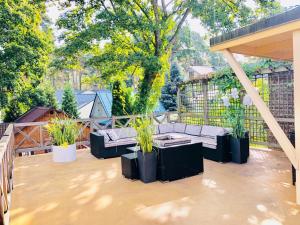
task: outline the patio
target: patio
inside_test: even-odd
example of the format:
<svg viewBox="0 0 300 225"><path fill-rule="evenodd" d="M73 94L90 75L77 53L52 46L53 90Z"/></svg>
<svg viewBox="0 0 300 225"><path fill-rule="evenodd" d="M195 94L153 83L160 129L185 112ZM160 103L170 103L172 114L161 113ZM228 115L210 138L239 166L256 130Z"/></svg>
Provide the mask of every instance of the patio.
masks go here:
<svg viewBox="0 0 300 225"><path fill-rule="evenodd" d="M99 160L92 156L88 150L79 150L77 160L69 164L53 164L51 157L51 153L15 159L14 182L14 190L12 194L12 206L10 210L11 225L38 225L103 224L107 225L164 224L187 224L191 225L202 224L229 224L233 225L250 224L273 225L286 224L296 224L300 219L300 207L296 205L295 200L296 196L295 187L291 185L291 165L283 152L273 151L252 150L248 163L241 165L231 163L223 164L205 160L205 171L202 175L167 183L156 182L146 185L139 181L131 181L122 177L120 169L120 158Z"/></svg>

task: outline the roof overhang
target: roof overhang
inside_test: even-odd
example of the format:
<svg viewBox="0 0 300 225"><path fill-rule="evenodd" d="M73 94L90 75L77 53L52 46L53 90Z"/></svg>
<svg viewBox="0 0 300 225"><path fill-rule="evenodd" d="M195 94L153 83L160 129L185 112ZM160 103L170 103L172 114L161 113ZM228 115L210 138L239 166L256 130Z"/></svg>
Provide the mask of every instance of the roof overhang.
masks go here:
<svg viewBox="0 0 300 225"><path fill-rule="evenodd" d="M291 10L263 20L253 24L222 35L211 39L210 44L212 51L221 51L227 49L234 53L236 53L251 56L270 58L280 60L293 60L293 32L300 29L300 6Z"/></svg>

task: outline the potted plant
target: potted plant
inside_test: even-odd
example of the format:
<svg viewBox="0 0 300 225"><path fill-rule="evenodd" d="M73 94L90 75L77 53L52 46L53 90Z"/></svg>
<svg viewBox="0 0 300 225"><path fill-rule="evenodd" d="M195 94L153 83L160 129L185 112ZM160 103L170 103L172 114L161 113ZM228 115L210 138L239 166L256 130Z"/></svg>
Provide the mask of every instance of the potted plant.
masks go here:
<svg viewBox="0 0 300 225"><path fill-rule="evenodd" d="M252 102L249 96L242 93L237 90L237 88L233 88L228 96L225 96L222 98L225 106L226 106L225 117L232 130L231 129L230 144L230 148L232 156L232 161L236 163L246 163L249 156L249 136L245 128L245 110L246 106L251 106Z"/></svg>
<svg viewBox="0 0 300 225"><path fill-rule="evenodd" d="M135 128L137 132L137 137L136 137L138 145L139 145L141 150L137 152L140 177L141 181L145 182L143 183L148 183L156 181L157 161L157 154L153 149L153 126L151 120L148 118L144 117L136 121Z"/></svg>
<svg viewBox="0 0 300 225"><path fill-rule="evenodd" d="M52 145L53 159L54 162L70 162L75 160L76 158L76 140L79 135L79 128L78 124L74 120L68 119L60 119L56 118L52 120L51 120L49 124L46 127L46 128L52 141Z"/></svg>

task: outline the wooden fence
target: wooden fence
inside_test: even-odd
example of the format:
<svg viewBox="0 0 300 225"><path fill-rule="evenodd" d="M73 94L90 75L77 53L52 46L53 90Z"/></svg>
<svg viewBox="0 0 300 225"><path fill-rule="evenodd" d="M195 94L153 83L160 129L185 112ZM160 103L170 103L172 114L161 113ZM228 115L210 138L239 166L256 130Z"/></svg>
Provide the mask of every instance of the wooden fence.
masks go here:
<svg viewBox="0 0 300 225"><path fill-rule="evenodd" d="M14 148L18 154L32 153L36 153L48 151L51 149L51 141L45 127L49 122L31 122L29 123L14 123L14 133L15 141ZM140 115L131 115L127 116L114 116L110 118L106 117L99 118L95 119L88 119L76 120L81 125L79 138L77 140L77 144L82 146L89 145L89 134L96 129L118 128L127 127L131 126L137 119L143 117ZM180 120L179 116L177 112L168 112L161 114L153 114L150 116L153 120L155 124L159 124L174 121L178 121Z"/></svg>
<svg viewBox="0 0 300 225"><path fill-rule="evenodd" d="M0 139L2 137L6 130L9 125L9 123L0 123Z"/></svg>
<svg viewBox="0 0 300 225"><path fill-rule="evenodd" d="M13 175L14 147L14 136L13 125L9 125L0 140L0 186L1 192L0 207L0 225L6 225L9 223L8 212L10 205L10 194L13 188Z"/></svg>

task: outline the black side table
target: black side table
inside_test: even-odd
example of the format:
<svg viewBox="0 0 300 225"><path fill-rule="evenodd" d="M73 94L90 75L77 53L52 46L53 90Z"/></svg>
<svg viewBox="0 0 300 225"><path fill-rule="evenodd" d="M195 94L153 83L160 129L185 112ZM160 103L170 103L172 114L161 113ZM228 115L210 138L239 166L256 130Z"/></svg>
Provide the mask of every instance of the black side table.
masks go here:
<svg viewBox="0 0 300 225"><path fill-rule="evenodd" d="M135 153L131 153L123 155L121 157L122 173L125 178L132 179L134 180L139 179L139 172L138 167L137 154Z"/></svg>
<svg viewBox="0 0 300 225"><path fill-rule="evenodd" d="M128 147L127 150L132 153L138 153L136 152L140 150L140 146L134 146L132 147Z"/></svg>

